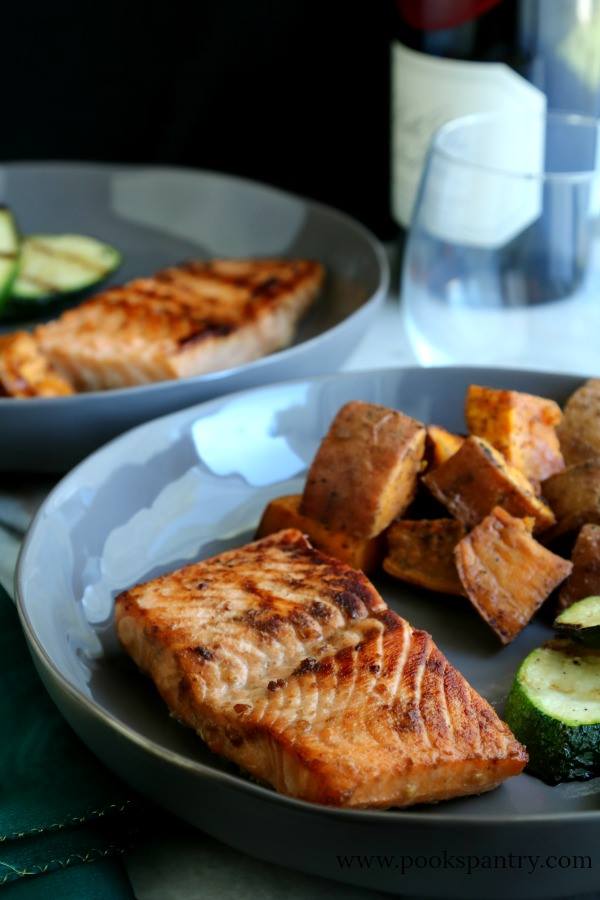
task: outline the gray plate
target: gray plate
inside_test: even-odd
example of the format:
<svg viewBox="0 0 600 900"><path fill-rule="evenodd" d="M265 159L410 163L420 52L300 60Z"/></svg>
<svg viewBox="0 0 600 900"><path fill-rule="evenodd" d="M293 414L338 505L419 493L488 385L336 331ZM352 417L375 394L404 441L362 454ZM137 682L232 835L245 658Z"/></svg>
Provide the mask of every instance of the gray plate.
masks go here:
<svg viewBox="0 0 600 900"><path fill-rule="evenodd" d="M64 471L108 439L148 419L236 390L289 378L336 371L357 343L388 288L388 266L379 243L367 230L349 217L330 208L232 176L181 169L67 163L0 165L0 200L14 208L23 232L80 231L110 242L124 252L124 264L112 280L120 282L186 259L220 256L294 256L321 260L329 273L321 298L301 324L294 346L250 364L199 377L101 393L90 393L71 397L18 400L0 398L0 470Z"/></svg>
<svg viewBox="0 0 600 900"><path fill-rule="evenodd" d="M600 886L600 780L549 787L525 774L489 794L405 811L342 811L296 801L255 784L208 751L196 736L172 720L148 681L140 676L118 648L112 623L112 604L115 593L141 580L239 544L250 538L265 503L274 496L300 490L305 470L338 407L353 398L393 405L423 420L461 431L464 391L470 382L524 390L564 400L580 381L568 376L480 369L409 369L346 374L265 387L203 404L144 425L101 449L64 478L39 511L24 545L17 574L20 614L39 671L52 697L74 728L105 763L139 790L214 836L259 857L357 884L415 896L450 897L550 897L589 891ZM375 580L387 602L417 626L430 630L448 657L496 707L500 708L516 667L525 654L548 637L549 627L536 620L504 650L465 601L419 592L382 577ZM338 854L394 855L391 865L373 863L370 869L340 869ZM469 875L465 868L438 868L437 857L444 854L478 855L480 865ZM593 869L553 867L546 857L591 854ZM506 857L506 868L486 869L486 857ZM542 855L533 875L530 863L514 861L519 855ZM400 855L413 856L413 865L402 874Z"/></svg>

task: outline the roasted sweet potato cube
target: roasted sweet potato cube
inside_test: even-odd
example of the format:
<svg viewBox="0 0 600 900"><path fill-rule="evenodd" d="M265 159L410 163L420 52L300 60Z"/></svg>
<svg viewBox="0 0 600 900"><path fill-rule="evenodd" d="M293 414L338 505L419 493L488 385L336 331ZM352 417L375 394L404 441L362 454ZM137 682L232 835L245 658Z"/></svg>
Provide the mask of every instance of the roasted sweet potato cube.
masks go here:
<svg viewBox="0 0 600 900"><path fill-rule="evenodd" d="M511 516L504 508L498 507L459 542L455 550L456 563L459 576L467 595L479 613L495 632L503 644L507 644L517 636L551 592L570 574L572 567L570 562L554 554L534 539L525 520Z"/></svg>
<svg viewBox="0 0 600 900"><path fill-rule="evenodd" d="M341 532L332 531L321 523L301 514L300 509L301 495L287 495L275 499L268 504L259 523L256 537L261 538L284 529L295 528L306 534L317 549L344 562L354 568L368 573L374 571L381 561L385 550L385 541L383 535L373 538L360 538Z"/></svg>
<svg viewBox="0 0 600 900"><path fill-rule="evenodd" d="M331 530L366 538L375 537L385 529L394 518L402 514L414 497L425 446L425 427L418 422L400 412L377 405L354 400L341 408L322 442L309 471L300 509L302 514L322 523Z"/></svg>
<svg viewBox="0 0 600 900"><path fill-rule="evenodd" d="M438 592L447 594L464 595L464 589L457 573L453 550L466 532L462 523L452 519L439 519L437 520L399 520L393 523L386 533L388 545L388 552L383 563L384 569L391 575L401 580Z"/></svg>
<svg viewBox="0 0 600 900"><path fill-rule="evenodd" d="M516 391L495 389L472 384L468 389L465 408L465 417L470 433L485 439L501 453L509 464L520 471L532 482L538 483L565 468L556 429L562 415L559 406L552 400Z"/></svg>
<svg viewBox="0 0 600 900"><path fill-rule="evenodd" d="M600 379L593 379L588 381L571 396L565 405L563 419L557 430L563 455L567 465L575 465L589 460L600 459Z"/></svg>
<svg viewBox="0 0 600 900"><path fill-rule="evenodd" d="M573 603L589 596L600 595L600 525L592 524L586 524L581 528L574 546L571 557L573 569L571 574L562 587L559 596L559 605L561 609L565 609Z"/></svg>
<svg viewBox="0 0 600 900"><path fill-rule="evenodd" d="M571 467L545 481L542 487L543 493L554 513L557 523L547 535L552 538L567 533L576 531L587 523L600 524L600 460L590 460Z"/></svg>
<svg viewBox="0 0 600 900"><path fill-rule="evenodd" d="M453 433L440 426L434 425L427 426L426 455L430 470L442 464L459 450L464 441L464 437Z"/></svg>
<svg viewBox="0 0 600 900"><path fill-rule="evenodd" d="M444 504L451 514L471 529L497 506L501 506L517 517L531 516L536 520L536 531L542 531L554 524L554 517L549 507L537 497L534 488L521 472L508 465L500 453L482 438L470 436L450 459L423 477L424 482L438 500Z"/></svg>

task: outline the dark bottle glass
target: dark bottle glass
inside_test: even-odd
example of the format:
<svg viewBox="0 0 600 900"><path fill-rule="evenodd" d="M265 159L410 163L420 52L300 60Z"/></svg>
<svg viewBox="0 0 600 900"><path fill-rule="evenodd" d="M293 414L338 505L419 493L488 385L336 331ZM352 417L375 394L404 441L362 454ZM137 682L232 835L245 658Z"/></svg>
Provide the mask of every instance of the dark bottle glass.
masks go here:
<svg viewBox="0 0 600 900"><path fill-rule="evenodd" d="M600 0L564 2L560 0L392 0L391 93L391 191L393 216L403 230L408 226L425 153L434 132L444 122L461 115L483 111L525 109L534 114L546 107L596 116L600 114Z"/></svg>

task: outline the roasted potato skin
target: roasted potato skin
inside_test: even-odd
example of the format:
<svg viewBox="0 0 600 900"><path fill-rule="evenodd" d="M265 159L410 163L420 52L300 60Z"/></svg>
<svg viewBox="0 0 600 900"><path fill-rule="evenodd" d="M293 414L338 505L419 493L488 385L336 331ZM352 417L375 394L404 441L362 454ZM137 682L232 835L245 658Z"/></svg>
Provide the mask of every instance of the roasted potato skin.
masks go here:
<svg viewBox="0 0 600 900"><path fill-rule="evenodd" d="M300 509L302 514L327 526L330 530L365 538L376 537L398 516L404 512L414 497L424 452L426 431L422 424L400 412L378 405L354 400L341 408L321 444L309 471Z"/></svg>
<svg viewBox="0 0 600 900"><path fill-rule="evenodd" d="M426 450L425 454L429 469L433 469L445 462L459 450L465 439L463 436L455 434L440 426L434 425L427 426Z"/></svg>
<svg viewBox="0 0 600 900"><path fill-rule="evenodd" d="M546 534L549 540L564 534L576 531L586 523L600 524L600 459L583 462L569 467L564 471L553 476L542 484L543 494L553 511L556 518L556 525Z"/></svg>
<svg viewBox="0 0 600 900"><path fill-rule="evenodd" d="M532 516L536 522L536 531L542 531L554 524L554 517L549 507L537 497L534 488L521 472L508 465L500 453L482 438L470 436L453 456L436 469L425 474L423 481L438 500L444 504L453 516L461 521L468 528L474 527L498 505L517 517Z"/></svg>
<svg viewBox="0 0 600 900"><path fill-rule="evenodd" d="M503 644L509 644L526 625L547 597L571 572L572 564L541 545L531 534L526 521L512 516L503 508L497 507L457 545L455 551L456 564L461 582L475 609L494 631Z"/></svg>
<svg viewBox="0 0 600 900"><path fill-rule="evenodd" d="M563 419L557 430L563 455L567 465L571 466L591 460L600 459L600 379L591 379L574 392L565 405Z"/></svg>
<svg viewBox="0 0 600 900"><path fill-rule="evenodd" d="M561 610L586 597L600 594L600 525L592 524L586 524L580 530L572 552L571 559L573 566L572 572L560 590L558 605Z"/></svg>
<svg viewBox="0 0 600 900"><path fill-rule="evenodd" d="M495 389L472 384L468 389L465 406L465 417L470 433L485 439L502 454L509 464L520 471L535 485L556 473L563 470L565 466L556 429L562 418L560 407L552 400L516 391Z"/></svg>
<svg viewBox="0 0 600 900"><path fill-rule="evenodd" d="M264 510L255 538L261 538L285 529L294 528L307 535L313 545L323 552L349 565L366 573L371 573L377 569L384 555L385 543L383 535L371 539L360 538L341 532L332 531L322 524L300 513L301 495L287 495L272 500Z"/></svg>
<svg viewBox="0 0 600 900"><path fill-rule="evenodd" d="M461 522L451 519L423 520L401 520L394 522L386 532L388 551L382 565L386 572L396 578L439 593L463 596L465 591L459 578L454 557L454 550L457 544L465 535L465 529Z"/></svg>

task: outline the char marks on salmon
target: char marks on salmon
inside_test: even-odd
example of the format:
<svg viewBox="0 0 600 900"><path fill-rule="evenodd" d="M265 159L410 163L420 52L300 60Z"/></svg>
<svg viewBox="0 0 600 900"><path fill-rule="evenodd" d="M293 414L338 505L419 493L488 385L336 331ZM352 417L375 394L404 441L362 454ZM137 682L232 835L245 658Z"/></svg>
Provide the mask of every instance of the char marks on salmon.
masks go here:
<svg viewBox="0 0 600 900"><path fill-rule="evenodd" d="M79 390L101 390L202 374L246 363L289 345L293 339L299 320L317 297L324 278L324 268L318 263L305 260L215 260L207 262L192 261L160 271L154 277L136 279L121 287L110 288L60 316L57 320L37 327L35 336L41 350L52 365Z"/></svg>
<svg viewBox="0 0 600 900"><path fill-rule="evenodd" d="M504 723L440 652L427 632L416 630L388 607L365 575L313 549L301 533L292 528L125 591L116 600L117 631L122 644L140 668L151 676L172 713L202 737L212 750L232 760L256 778L289 795L320 803L353 807L403 806L487 791L523 769L527 754Z"/></svg>
<svg viewBox="0 0 600 900"><path fill-rule="evenodd" d="M0 395L16 398L51 397L68 395L74 393L71 384L59 374L40 351L39 347L32 335L24 330L0 336Z"/></svg>

